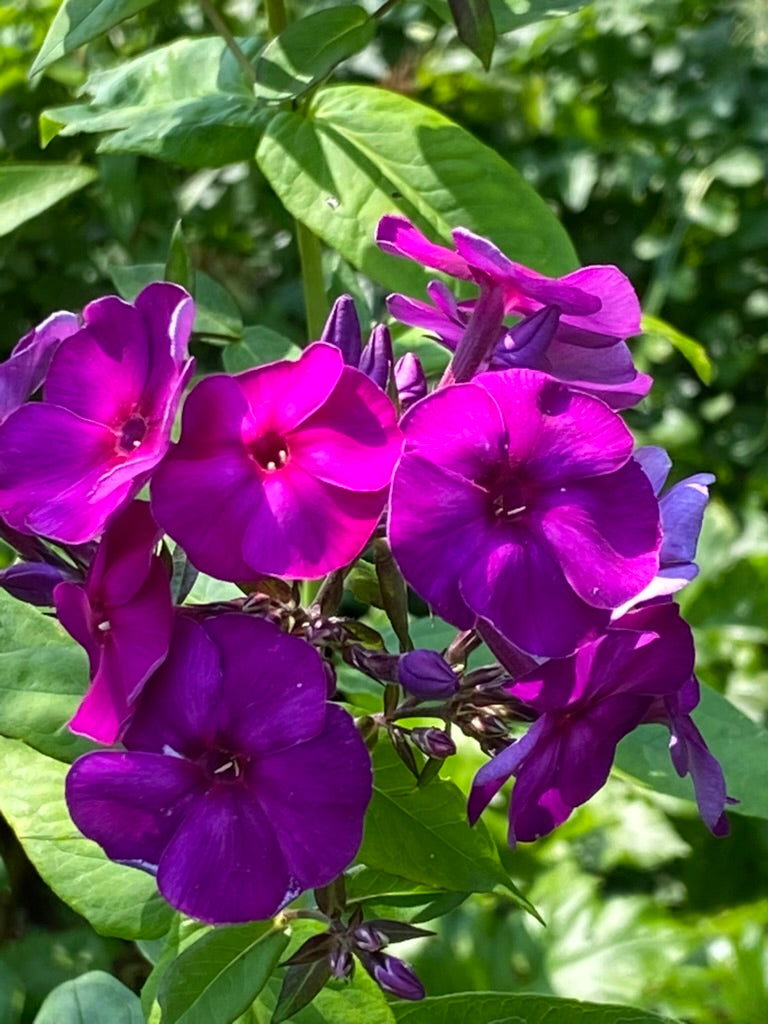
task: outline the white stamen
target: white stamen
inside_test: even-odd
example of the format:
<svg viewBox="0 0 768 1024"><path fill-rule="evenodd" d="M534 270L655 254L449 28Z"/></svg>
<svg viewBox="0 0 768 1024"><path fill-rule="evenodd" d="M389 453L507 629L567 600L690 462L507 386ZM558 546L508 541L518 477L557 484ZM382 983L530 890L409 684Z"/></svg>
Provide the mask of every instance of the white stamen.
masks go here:
<svg viewBox="0 0 768 1024"><path fill-rule="evenodd" d="M103 621L98 624L97 628L101 631L105 632L111 630L111 625L109 621Z"/></svg>

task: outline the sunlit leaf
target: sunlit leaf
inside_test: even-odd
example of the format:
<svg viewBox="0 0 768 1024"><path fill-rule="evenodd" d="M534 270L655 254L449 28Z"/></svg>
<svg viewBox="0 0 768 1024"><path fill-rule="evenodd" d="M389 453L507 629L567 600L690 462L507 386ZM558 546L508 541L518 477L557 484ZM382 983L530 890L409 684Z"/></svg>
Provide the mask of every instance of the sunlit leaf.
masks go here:
<svg viewBox="0 0 768 1024"><path fill-rule="evenodd" d="M74 164L47 163L38 165L10 164L0 167L0 235L8 234L20 225L36 216L69 195L95 180L97 173L93 168Z"/></svg>

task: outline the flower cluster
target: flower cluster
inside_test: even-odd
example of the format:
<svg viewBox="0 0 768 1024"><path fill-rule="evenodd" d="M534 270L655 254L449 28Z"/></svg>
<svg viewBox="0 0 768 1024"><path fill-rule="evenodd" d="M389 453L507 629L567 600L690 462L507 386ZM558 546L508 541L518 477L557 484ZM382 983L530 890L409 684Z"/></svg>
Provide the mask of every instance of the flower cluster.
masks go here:
<svg viewBox="0 0 768 1024"><path fill-rule="evenodd" d="M62 625L88 653L91 685L69 726L111 749L86 753L70 768L65 792L73 821L113 859L152 872L164 897L180 911L213 923L269 918L311 888L329 931L310 940L287 965L291 972L312 968L313 983L350 976L354 956L386 992L419 999L424 989L409 967L383 948L420 930L323 906L323 891L337 883L358 852L373 782L366 740L383 728L406 765L424 784L457 749L450 730L459 728L491 756L472 784L468 815L473 822L511 776L510 844L547 834L606 782L620 739L647 722L667 725L675 770L691 775L702 818L716 835L727 831L724 775L690 716L699 700L692 636L671 596L696 575L695 550L712 476L702 473L662 491L671 465L662 449L638 449L618 411L641 399L651 380L635 370L626 339L639 330L639 302L617 267L588 267L553 280L511 261L486 240L461 228L453 233L456 251L432 243L403 217L388 216L379 225L380 247L479 287L476 299L458 301L441 281L429 285L434 307L402 295L389 297L392 314L437 336L454 353L449 369L433 392L413 352L395 361L388 328L377 326L365 348L355 306L347 295L337 300L322 335L297 358L204 377L181 402L194 367L187 350L194 314L192 299L173 283L150 284L132 304L111 296L89 304L81 316L58 312L23 339L0 371L0 532L21 558L0 576L0 584L19 598L54 608ZM345 578L362 555L405 654L390 654L370 626L339 614ZM335 658L383 684L383 711L357 721L335 702ZM406 584L458 632L445 652L409 650ZM209 604L184 603L196 573L238 584L242 597ZM467 657L484 641L500 664L467 671ZM439 720L437 726L403 724L413 715ZM178 441L170 432L181 410Z"/></svg>

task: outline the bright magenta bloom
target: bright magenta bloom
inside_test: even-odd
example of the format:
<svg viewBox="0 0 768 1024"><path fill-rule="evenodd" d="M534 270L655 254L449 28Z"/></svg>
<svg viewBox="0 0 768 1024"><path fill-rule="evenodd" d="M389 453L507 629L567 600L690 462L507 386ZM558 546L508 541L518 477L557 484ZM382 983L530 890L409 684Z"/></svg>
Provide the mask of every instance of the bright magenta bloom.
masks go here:
<svg viewBox="0 0 768 1024"><path fill-rule="evenodd" d="M152 505L156 518L200 570L224 580L246 581L263 574L311 579L343 566L358 555L370 537L384 508L390 479L403 443L394 408L385 394L360 371L344 364L340 350L320 341L308 347L297 362L283 360L233 376L214 375L197 384L185 404L180 441L152 479Z"/></svg>

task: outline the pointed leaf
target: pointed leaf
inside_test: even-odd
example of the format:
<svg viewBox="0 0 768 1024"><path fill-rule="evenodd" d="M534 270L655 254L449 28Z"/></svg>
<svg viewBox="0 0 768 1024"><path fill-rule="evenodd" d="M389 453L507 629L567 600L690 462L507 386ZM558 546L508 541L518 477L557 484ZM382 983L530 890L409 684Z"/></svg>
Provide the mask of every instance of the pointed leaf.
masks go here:
<svg viewBox="0 0 768 1024"><path fill-rule="evenodd" d="M269 102L281 102L301 96L330 73L336 65L364 48L374 36L375 22L362 7L354 6L335 6L304 17L288 26L263 49L256 66L256 97Z"/></svg>
<svg viewBox="0 0 768 1024"><path fill-rule="evenodd" d="M43 165L10 164L0 167L0 236L7 234L20 225L38 215L64 198L93 181L98 173L92 168L80 165L47 163Z"/></svg>
<svg viewBox="0 0 768 1024"><path fill-rule="evenodd" d="M130 939L159 937L168 929L172 915L171 909L158 894L154 879L142 871L112 863L95 843L82 837L70 819L64 798L64 780L68 766L41 754L17 740L0 737L0 811L7 820L32 863L43 879L60 898L89 921L98 933Z"/></svg>
<svg viewBox="0 0 768 1024"><path fill-rule="evenodd" d="M686 359L702 381L707 384L711 383L713 372L713 366L704 346L659 318L648 314L643 314L641 326L643 333L662 338L674 346Z"/></svg>
<svg viewBox="0 0 768 1024"><path fill-rule="evenodd" d="M670 1019L630 1007L587 1003L550 996L528 995L514 995L490 992L456 994L427 998L418 1003L397 1002L392 1005L398 1024L554 1024L560 1022L571 1024L675 1024Z"/></svg>
<svg viewBox="0 0 768 1024"><path fill-rule="evenodd" d="M182 223L179 219L174 226L170 242L163 279L180 285L194 295L194 281L195 273L191 263L182 228Z"/></svg>
<svg viewBox="0 0 768 1024"><path fill-rule="evenodd" d="M120 22L152 4L155 0L92 0L63 0L56 14L39 52L30 70L30 75L37 74L61 57L108 30Z"/></svg>
<svg viewBox="0 0 768 1024"><path fill-rule="evenodd" d="M460 40L476 55L487 70L490 66L496 39L496 30L489 0L449 0L450 9Z"/></svg>
<svg viewBox="0 0 768 1024"><path fill-rule="evenodd" d="M510 257L548 274L562 274L578 265L566 233L546 204L509 164L449 119L401 95L364 85L340 85L320 89L305 111L280 111L268 124L256 152L257 162L288 211L357 268L392 290L413 293L420 275L417 266L379 251L372 240L381 215L400 212L437 240L450 241L450 229L461 225L489 238Z"/></svg>
<svg viewBox="0 0 768 1024"><path fill-rule="evenodd" d="M327 958L310 963L287 967L277 1003L270 1024L278 1024L291 1018L299 1011L311 1002L331 977L331 970Z"/></svg>

